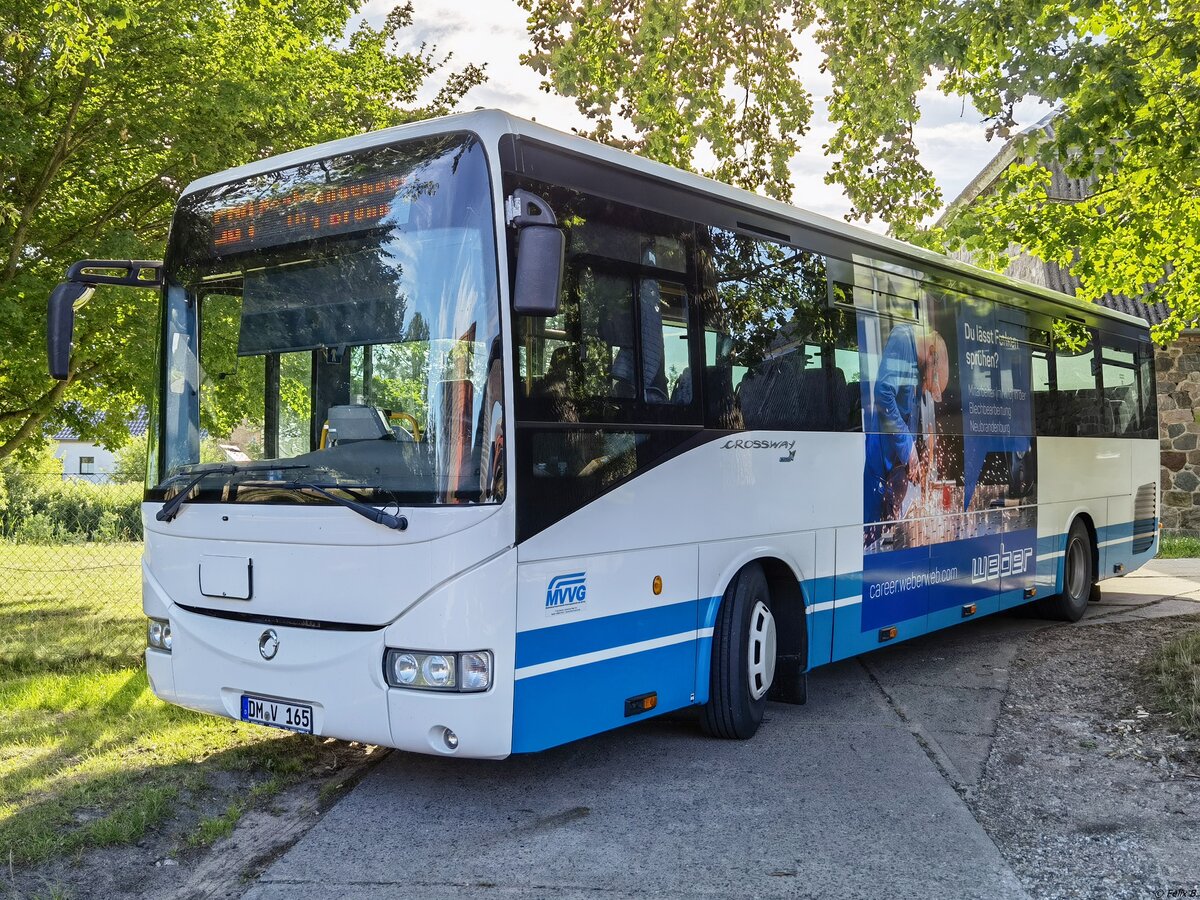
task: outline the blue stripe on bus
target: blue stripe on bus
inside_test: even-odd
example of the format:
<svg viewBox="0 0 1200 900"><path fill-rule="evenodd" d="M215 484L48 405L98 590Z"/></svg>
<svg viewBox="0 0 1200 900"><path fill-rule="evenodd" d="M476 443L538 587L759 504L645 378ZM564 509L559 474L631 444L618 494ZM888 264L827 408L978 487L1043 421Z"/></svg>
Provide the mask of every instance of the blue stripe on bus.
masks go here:
<svg viewBox="0 0 1200 900"><path fill-rule="evenodd" d="M845 599L862 596L862 571L834 575L837 580L835 590L834 599Z"/></svg>
<svg viewBox="0 0 1200 900"><path fill-rule="evenodd" d="M513 752L533 752L614 728L633 720L624 716L625 699L654 691L659 696L656 708L635 718L646 718L708 700L713 637L706 636L516 680L515 686ZM522 632L517 635L517 666L523 667L714 626L721 597L706 598ZM852 603L831 609L809 610L811 666L856 655L881 647L876 630L861 632L862 603ZM1157 519L1118 524L1103 530L1101 540L1120 541L1104 549L1106 566L1118 560L1141 566L1153 556L1154 548L1132 554L1133 535L1157 526ZM861 571L807 580L813 604L861 597ZM896 622L897 636L888 645L963 622L960 605ZM1037 583L1039 597L1062 591L1062 556L1038 562ZM1026 602L1024 590L1010 590L981 601L974 618ZM1038 539L1038 554L1060 552L1065 546L1065 533Z"/></svg>
<svg viewBox="0 0 1200 900"><path fill-rule="evenodd" d="M1131 521L1105 526L1097 529L1097 536L1098 542L1103 542L1128 538L1131 539L1135 530L1135 523Z"/></svg>
<svg viewBox="0 0 1200 900"><path fill-rule="evenodd" d="M714 626L722 597L716 596L524 631L517 634L516 665L517 669ZM874 628L861 633L862 605L857 603L835 608L809 612L810 662L814 665L839 659L879 647L878 633ZM1138 555L1131 552L1133 537L1144 525L1158 527L1156 518L1111 525L1100 530L1101 540L1121 542L1105 548L1103 575L1110 573L1112 564L1140 565L1153 556L1153 547ZM862 597L862 572L848 572L808 580L813 604ZM942 610L933 610L894 624L899 632L891 643L961 622L961 604ZM1061 556L1038 561L1036 581L1039 597L1062 591ZM1026 602L1023 589L986 597L977 606L976 618ZM697 648L697 702L705 702L699 693L706 694L711 638L701 638L702 646ZM1063 552L1067 534L1038 537L1038 555Z"/></svg>
<svg viewBox="0 0 1200 900"><path fill-rule="evenodd" d="M692 704L697 642L693 640L569 668L515 681L512 752L531 752L541 750L687 706ZM626 718L625 700L651 692L657 692L657 705L652 711Z"/></svg>
<svg viewBox="0 0 1200 900"><path fill-rule="evenodd" d="M1062 552L1065 548L1066 534L1056 534L1054 535L1044 536L1037 538L1037 555Z"/></svg>
<svg viewBox="0 0 1200 900"><path fill-rule="evenodd" d="M516 668L520 668L694 630L698 627L698 600L682 602L520 632L516 635Z"/></svg>

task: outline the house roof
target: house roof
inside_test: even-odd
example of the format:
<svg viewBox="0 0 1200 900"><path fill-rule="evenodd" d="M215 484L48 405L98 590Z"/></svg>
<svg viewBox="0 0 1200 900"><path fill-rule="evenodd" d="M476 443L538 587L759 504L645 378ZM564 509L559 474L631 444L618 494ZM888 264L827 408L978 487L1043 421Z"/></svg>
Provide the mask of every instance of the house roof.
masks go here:
<svg viewBox="0 0 1200 900"><path fill-rule="evenodd" d="M131 437L140 437L145 435L148 429L149 419L149 411L141 406L128 421L128 429ZM77 431L69 425L65 425L49 436L55 441L77 441L81 439ZM97 422L103 420L103 414L93 416L92 422Z"/></svg>
<svg viewBox="0 0 1200 900"><path fill-rule="evenodd" d="M1038 132L1053 135L1053 120L1059 113L1053 112L1010 138L993 158L944 209L935 222L937 226L944 225L960 210L991 191L1004 171L1018 159L1018 153L1024 140L1031 134ZM1152 326L1160 324L1170 315L1170 311L1164 303L1147 303L1138 299L1107 293L1096 300L1098 305L1144 320ZM1057 163L1049 167L1052 177L1053 196L1076 202L1089 196L1093 188L1093 179L1069 176ZM1037 282L1052 290L1073 296L1077 295L1081 280L1068 269L1051 262L1042 262Z"/></svg>

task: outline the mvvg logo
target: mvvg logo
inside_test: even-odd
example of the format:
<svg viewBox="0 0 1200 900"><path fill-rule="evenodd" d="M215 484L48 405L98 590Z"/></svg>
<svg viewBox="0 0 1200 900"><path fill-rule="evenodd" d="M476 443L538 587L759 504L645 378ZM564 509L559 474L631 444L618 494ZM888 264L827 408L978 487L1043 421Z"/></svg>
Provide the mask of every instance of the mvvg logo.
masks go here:
<svg viewBox="0 0 1200 900"><path fill-rule="evenodd" d="M545 606L548 615L553 615L575 611L583 606L586 602L586 573L582 572L556 576L550 580L547 590Z"/></svg>

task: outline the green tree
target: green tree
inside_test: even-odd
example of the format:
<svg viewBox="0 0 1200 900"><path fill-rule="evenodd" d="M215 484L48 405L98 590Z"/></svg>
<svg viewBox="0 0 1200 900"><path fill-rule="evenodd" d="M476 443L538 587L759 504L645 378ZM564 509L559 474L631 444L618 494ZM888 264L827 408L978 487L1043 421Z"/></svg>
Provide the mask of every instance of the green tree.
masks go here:
<svg viewBox="0 0 1200 900"><path fill-rule="evenodd" d="M451 111L467 90L484 80L481 66L454 68L432 48L398 53L399 34L412 22L412 4L398 5L379 29L363 25L345 33L359 0L13 0L0 7L0 343L0 459L40 442L47 426L66 422L86 436L119 446L124 422L149 391L155 377L153 359L157 298L149 291L102 289L78 319L71 379L55 383L45 373L45 305L48 294L69 263L81 257L148 258L160 257L173 201L193 177L309 144ZM417 105L417 92L436 77L441 84L430 103Z"/></svg>
<svg viewBox="0 0 1200 900"><path fill-rule="evenodd" d="M695 0L517 0L528 13L532 50L521 59L545 77L543 89L576 98L578 109L597 124L587 135L673 165L692 169L708 153L716 162L705 173L724 181L787 199L793 190L787 164L798 150L812 113L811 97L795 73L800 56L791 38L813 22L814 9L805 2L772 3L761 0L718 0L706 4ZM634 135L617 135L618 118L631 124Z"/></svg>
<svg viewBox="0 0 1200 900"><path fill-rule="evenodd" d="M809 124L812 105L801 82L794 36L811 26L833 85L827 103L836 131L824 149L831 158L827 181L841 185L852 205L851 219L881 218L899 236L940 249L968 248L980 263L1002 269L1012 248L1069 266L1082 279L1081 298L1094 299L1108 291L1168 302L1174 314L1158 333L1165 340L1200 316L1200 7L1190 0L1005 0L817 0L779 4L758 0L672 0L518 0L528 10L532 47L524 61L545 76L544 88L575 98L580 111L596 123L592 135L675 165L697 169L710 154L718 163L707 172L729 182L790 200L787 166ZM970 101L996 137L1007 138L1018 124L1013 111L1025 99L1040 99L1058 111L1053 128L1022 137L1020 164L1005 171L992 195L950 217L945 227L923 231L920 224L944 203L939 188L918 155L912 131L920 116L917 93L930 87ZM1075 204L1050 193L1050 163L1092 183L1091 194ZM621 119L634 135L615 139Z"/></svg>
<svg viewBox="0 0 1200 900"><path fill-rule="evenodd" d="M942 87L969 95L1002 135L1015 125L1012 106L1024 96L1037 96L1054 103L1058 112L1051 126L1020 137L1018 161L1002 175L993 193L947 217L946 225L919 237L930 245L971 250L980 262L1003 270L1011 245L1069 268L1080 278L1079 298L1092 301L1109 292L1168 304L1172 315L1155 333L1164 343L1200 319L1200 22L1200 6L1175 0L1126 0L1097 3L1073 2L1044 7L1023 1L997 6L975 1L958 10L947 1L945 11L956 42L932 31L927 42L947 74ZM1054 195L1049 167L1056 164L1091 187L1081 200ZM997 42L995 29L1011 29L1019 39L1012 48Z"/></svg>

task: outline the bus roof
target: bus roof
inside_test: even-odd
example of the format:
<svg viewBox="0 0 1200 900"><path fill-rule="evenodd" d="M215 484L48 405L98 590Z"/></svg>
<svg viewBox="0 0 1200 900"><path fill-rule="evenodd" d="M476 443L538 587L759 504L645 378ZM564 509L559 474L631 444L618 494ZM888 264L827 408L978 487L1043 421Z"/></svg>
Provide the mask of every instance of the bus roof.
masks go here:
<svg viewBox="0 0 1200 900"><path fill-rule="evenodd" d="M497 110L481 109L368 132L273 156L196 179L184 189L182 196L271 171L418 137L452 131L474 132L491 147L505 134L527 137L719 199L754 209L806 228L850 240L868 247L874 247L913 262L929 264L1007 289L1030 295L1081 311L1147 328L1146 320L1098 304L1082 302L1069 295L976 266L867 229L775 200L692 173Z"/></svg>

